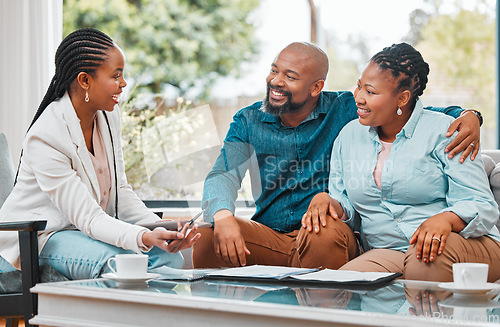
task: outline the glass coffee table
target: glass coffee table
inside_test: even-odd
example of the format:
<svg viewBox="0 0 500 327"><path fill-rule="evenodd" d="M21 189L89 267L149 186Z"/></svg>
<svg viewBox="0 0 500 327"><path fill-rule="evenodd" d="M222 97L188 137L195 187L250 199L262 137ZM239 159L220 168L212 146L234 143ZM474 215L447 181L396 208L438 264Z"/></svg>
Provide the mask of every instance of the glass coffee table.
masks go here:
<svg viewBox="0 0 500 327"><path fill-rule="evenodd" d="M154 280L137 284L119 284L112 280L98 279L54 283L38 284L31 290L39 296L38 314L29 323L45 326L169 326L238 326L376 326L500 326L500 292L496 290L478 293L464 294L437 286L440 283L396 280L379 287L367 287L344 288L300 286L278 282L203 280L188 282L184 281Z"/></svg>

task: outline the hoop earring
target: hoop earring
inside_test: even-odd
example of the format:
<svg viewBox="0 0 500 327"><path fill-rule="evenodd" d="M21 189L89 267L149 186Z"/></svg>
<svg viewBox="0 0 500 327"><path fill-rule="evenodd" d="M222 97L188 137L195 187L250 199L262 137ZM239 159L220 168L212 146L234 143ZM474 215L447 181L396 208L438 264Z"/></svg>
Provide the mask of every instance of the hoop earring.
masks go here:
<svg viewBox="0 0 500 327"><path fill-rule="evenodd" d="M402 112L401 108L398 107L397 114L397 115L401 116L403 112Z"/></svg>
<svg viewBox="0 0 500 327"><path fill-rule="evenodd" d="M88 90L86 90L85 99L84 98L85 102L89 102L89 99Z"/></svg>

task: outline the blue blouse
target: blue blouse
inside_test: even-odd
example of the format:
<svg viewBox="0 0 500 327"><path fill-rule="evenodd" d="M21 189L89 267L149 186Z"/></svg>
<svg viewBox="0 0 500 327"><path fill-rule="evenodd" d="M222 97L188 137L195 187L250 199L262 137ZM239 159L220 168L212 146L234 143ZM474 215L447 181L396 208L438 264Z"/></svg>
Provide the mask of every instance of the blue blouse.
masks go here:
<svg viewBox="0 0 500 327"><path fill-rule="evenodd" d="M419 225L428 218L441 212L452 211L468 224L459 234L465 238L488 235L500 242L500 233L495 224L499 216L498 206L489 187L489 183L480 155L474 161L468 160L460 165L458 156L450 160L444 149L453 138L446 137L445 133L453 118L440 113L423 109L420 100L408 121L396 137L382 172L381 189L376 186L373 175L379 152L382 148L376 128L361 125L358 120L352 121L343 128L336 140L332 149L329 185L329 194L341 204L348 218L347 223L354 229L360 228L369 248L383 248L404 251L409 247L409 240Z"/></svg>

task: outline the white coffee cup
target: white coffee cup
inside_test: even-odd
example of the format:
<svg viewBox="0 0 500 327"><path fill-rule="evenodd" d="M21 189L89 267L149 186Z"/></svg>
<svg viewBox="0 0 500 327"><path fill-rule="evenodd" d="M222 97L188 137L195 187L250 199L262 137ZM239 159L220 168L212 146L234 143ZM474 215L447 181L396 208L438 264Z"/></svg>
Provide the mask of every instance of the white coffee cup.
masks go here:
<svg viewBox="0 0 500 327"><path fill-rule="evenodd" d="M114 257L110 258L107 263L109 269L115 273L118 278L142 278L147 276L148 259L148 255L140 254L119 254ZM113 261L116 267L115 269L112 265Z"/></svg>
<svg viewBox="0 0 500 327"><path fill-rule="evenodd" d="M478 263L454 263L453 266L453 272L454 286L458 288L467 288L472 289L485 287L487 283L488 271L489 267L488 264Z"/></svg>

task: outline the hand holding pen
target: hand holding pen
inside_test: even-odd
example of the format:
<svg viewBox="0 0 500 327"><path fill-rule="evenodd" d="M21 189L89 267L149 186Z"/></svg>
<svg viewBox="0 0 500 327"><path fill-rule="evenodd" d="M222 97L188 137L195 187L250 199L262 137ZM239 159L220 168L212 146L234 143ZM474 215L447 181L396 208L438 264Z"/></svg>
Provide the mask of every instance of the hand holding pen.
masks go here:
<svg viewBox="0 0 500 327"><path fill-rule="evenodd" d="M182 232L183 229L186 230L189 228L193 227L195 221L203 214L204 210L203 210L197 214L191 219L183 226L182 227L182 223L180 219L178 219L178 226L177 230L179 233ZM176 239L171 239L167 241L167 244L173 243L172 242ZM196 227L195 225L194 227Z"/></svg>
<svg viewBox="0 0 500 327"><path fill-rule="evenodd" d="M143 233L143 243L147 246L156 246L170 253L175 253L181 250L191 247L202 234L197 233L198 226L193 223L202 213L203 211L190 220L183 226L181 218L177 220L177 231L168 230L162 227L156 227L150 232ZM187 232L190 227L191 229L188 234Z"/></svg>

